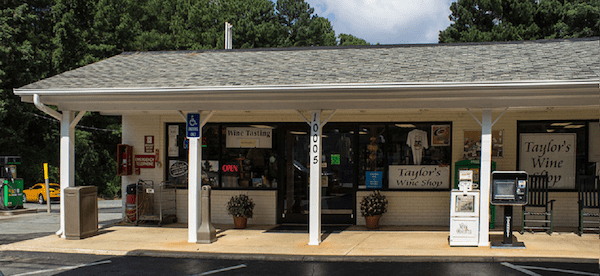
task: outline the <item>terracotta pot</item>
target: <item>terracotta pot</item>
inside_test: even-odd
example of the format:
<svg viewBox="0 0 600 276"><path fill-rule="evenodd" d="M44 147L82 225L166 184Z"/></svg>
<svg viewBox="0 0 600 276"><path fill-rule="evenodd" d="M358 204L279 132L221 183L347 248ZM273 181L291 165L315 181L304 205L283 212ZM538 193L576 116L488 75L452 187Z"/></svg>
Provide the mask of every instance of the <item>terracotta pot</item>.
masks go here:
<svg viewBox="0 0 600 276"><path fill-rule="evenodd" d="M242 229L246 228L247 224L247 218L245 217L239 217L233 216L234 222L234 227L237 229Z"/></svg>
<svg viewBox="0 0 600 276"><path fill-rule="evenodd" d="M379 220L381 216L382 215L375 215L373 216L367 216L365 217L367 230L368 229L374 229L378 228Z"/></svg>

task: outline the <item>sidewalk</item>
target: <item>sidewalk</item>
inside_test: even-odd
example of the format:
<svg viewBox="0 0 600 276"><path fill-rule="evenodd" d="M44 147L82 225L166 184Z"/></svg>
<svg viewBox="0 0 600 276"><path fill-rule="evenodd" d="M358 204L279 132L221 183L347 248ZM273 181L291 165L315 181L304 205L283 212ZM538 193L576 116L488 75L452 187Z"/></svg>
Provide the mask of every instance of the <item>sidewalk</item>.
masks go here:
<svg viewBox="0 0 600 276"><path fill-rule="evenodd" d="M448 230L435 229L411 230L406 227L383 227L377 230L368 230L362 226L352 226L342 231L326 232L323 236L323 242L318 246L308 246L308 233L289 231L273 231L274 226L251 226L243 230L232 229L230 225L216 225L218 240L211 244L187 243L187 224L168 224L160 227L150 224L143 224L139 226L121 226L115 225L100 229L98 235L81 240L68 240L52 235L0 246L0 250L12 250L115 255L205 258L269 260L306 261L429 262L492 262L515 261L574 262L594 263L599 262L600 240L597 234L585 234L581 237L571 232L556 232L551 236L544 233L536 233L514 234L518 240L525 243L526 249L492 249L488 247L450 247L448 243ZM492 241L502 241L502 232L492 231L490 235Z"/></svg>

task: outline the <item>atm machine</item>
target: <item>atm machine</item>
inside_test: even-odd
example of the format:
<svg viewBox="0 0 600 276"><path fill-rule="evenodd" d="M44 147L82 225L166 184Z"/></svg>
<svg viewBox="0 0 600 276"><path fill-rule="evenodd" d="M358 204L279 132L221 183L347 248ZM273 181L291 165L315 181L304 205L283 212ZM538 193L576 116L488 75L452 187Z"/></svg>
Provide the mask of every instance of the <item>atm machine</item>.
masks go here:
<svg viewBox="0 0 600 276"><path fill-rule="evenodd" d="M480 202L479 197L480 195L479 190L473 190L473 170L461 170L459 173L459 189L455 189L451 191L451 203L450 234L449 242L450 246L478 246L479 238L479 206Z"/></svg>
<svg viewBox="0 0 600 276"><path fill-rule="evenodd" d="M503 242L492 242L491 247L492 248L526 249L524 243L517 241L513 242L512 223L513 206L522 206L527 204L527 186L528 174L523 171L494 171L491 176L491 204L494 205L503 206L504 210L504 235Z"/></svg>

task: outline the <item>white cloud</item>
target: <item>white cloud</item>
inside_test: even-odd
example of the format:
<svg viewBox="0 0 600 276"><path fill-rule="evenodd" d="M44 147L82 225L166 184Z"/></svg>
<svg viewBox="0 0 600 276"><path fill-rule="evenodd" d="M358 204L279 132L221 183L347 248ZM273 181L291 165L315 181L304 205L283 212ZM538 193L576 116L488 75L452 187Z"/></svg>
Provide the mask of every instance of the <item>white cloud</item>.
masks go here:
<svg viewBox="0 0 600 276"><path fill-rule="evenodd" d="M449 7L453 0L323 0L304 0L315 9L315 13L322 17L328 18L332 23L336 34L345 33L364 39L373 44L377 43L386 44L417 43L436 43L439 31L451 25L448 17L450 13Z"/></svg>

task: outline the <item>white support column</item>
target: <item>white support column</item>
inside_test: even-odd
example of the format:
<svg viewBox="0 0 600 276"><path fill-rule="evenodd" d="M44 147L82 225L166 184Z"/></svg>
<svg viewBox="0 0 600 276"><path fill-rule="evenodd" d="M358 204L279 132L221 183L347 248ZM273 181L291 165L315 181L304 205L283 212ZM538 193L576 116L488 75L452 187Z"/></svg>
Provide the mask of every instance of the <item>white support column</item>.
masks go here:
<svg viewBox="0 0 600 276"><path fill-rule="evenodd" d="M309 199L309 245L319 245L321 242L321 167L321 157L322 151L321 147L322 127L320 119L321 111L319 110L314 110L310 112L312 119L310 123L311 132L310 141L310 166Z"/></svg>
<svg viewBox="0 0 600 276"><path fill-rule="evenodd" d="M60 198L60 228L56 233L62 238L66 238L64 230L65 230L65 188L75 186L74 151L74 124L72 124L74 121L73 112L68 110L62 112L60 143L60 186L62 196Z"/></svg>
<svg viewBox="0 0 600 276"><path fill-rule="evenodd" d="M480 187L480 223L479 242L478 246L490 246L489 237L489 214L490 194L492 147L492 109L482 109L482 118L481 125L482 129L481 146L481 156Z"/></svg>
<svg viewBox="0 0 600 276"><path fill-rule="evenodd" d="M198 123L199 128L198 137L189 138L189 151L188 174L188 243L196 243L198 240L198 230L200 226L201 218L200 216L201 212L201 205L200 200L201 194L202 150L202 128L213 115L214 111L209 112L203 120L201 116L203 114L199 110L200 117Z"/></svg>
<svg viewBox="0 0 600 276"><path fill-rule="evenodd" d="M189 138L189 156L188 179L188 243L196 243L198 240L198 235L197 231L200 226L200 196L202 161L201 153L202 153L201 147L202 131L200 126L199 135L201 137L193 138Z"/></svg>

